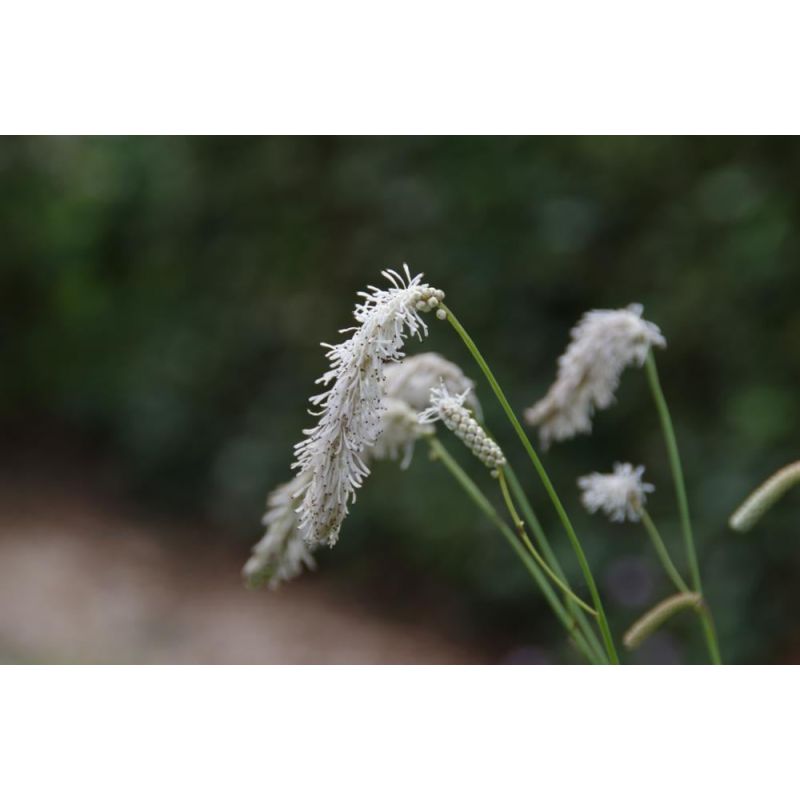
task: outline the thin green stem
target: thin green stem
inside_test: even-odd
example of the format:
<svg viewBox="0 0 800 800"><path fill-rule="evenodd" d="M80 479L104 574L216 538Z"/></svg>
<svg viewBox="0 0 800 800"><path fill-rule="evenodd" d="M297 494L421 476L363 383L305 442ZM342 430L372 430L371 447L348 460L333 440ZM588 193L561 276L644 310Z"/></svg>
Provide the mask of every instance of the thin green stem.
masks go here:
<svg viewBox="0 0 800 800"><path fill-rule="evenodd" d="M557 587L561 589L567 598L571 599L587 612L596 618L597 612L572 592L566 584L557 576L538 552L531 542L525 530L525 524L518 513L511 497L503 470L501 467L497 472L502 495L507 508L511 516L520 538L525 544L528 550L545 573Z"/></svg>
<svg viewBox="0 0 800 800"><path fill-rule="evenodd" d="M464 471L437 437L431 436L429 440L432 457L441 462L465 491L472 501L501 532L510 544L538 585L552 609L582 654L592 663L598 663L597 657L576 625L575 621L566 610L539 567L531 557L510 528L502 519L495 508L479 488Z"/></svg>
<svg viewBox="0 0 800 800"><path fill-rule="evenodd" d="M569 586L566 575L560 563L548 540L543 528L530 503L510 463L506 463L504 469L510 490L530 529L542 554L559 578ZM572 613L587 640L601 663L608 663L607 655L596 633L596 629L579 606L567 598L566 608Z"/></svg>
<svg viewBox="0 0 800 800"><path fill-rule="evenodd" d="M680 592L688 594L692 592L683 579L672 561L662 537L649 514L644 508L640 508L641 519L644 526L648 533L655 550L662 565L670 578Z"/></svg>
<svg viewBox="0 0 800 800"><path fill-rule="evenodd" d="M472 339L448 307L442 306L450 323L458 334L484 374L519 438L538 474L566 532L577 558L598 615L598 622L610 662L618 665L619 660L600 595L589 564L576 533L544 467L491 370Z"/></svg>
<svg viewBox="0 0 800 800"><path fill-rule="evenodd" d="M667 403L660 383L654 355L651 349L646 360L646 372L649 384L659 416L664 437L674 484L692 585L698 594L703 595L703 590L690 516L682 466L675 433ZM717 664L721 663L719 648L710 610L704 599L703 629L707 644L713 663Z"/></svg>

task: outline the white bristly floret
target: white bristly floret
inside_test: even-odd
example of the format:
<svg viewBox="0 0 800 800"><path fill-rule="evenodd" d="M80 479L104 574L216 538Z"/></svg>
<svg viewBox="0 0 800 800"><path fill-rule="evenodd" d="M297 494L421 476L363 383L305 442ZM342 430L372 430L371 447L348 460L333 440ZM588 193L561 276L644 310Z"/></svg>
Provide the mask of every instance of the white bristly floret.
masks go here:
<svg viewBox="0 0 800 800"><path fill-rule="evenodd" d="M420 423L431 423L441 420L449 430L454 432L483 464L493 470L504 465L506 461L501 449L486 433L473 416L471 411L464 406L470 389L455 395L450 393L443 382L432 389L430 395L430 406L419 417Z"/></svg>
<svg viewBox="0 0 800 800"><path fill-rule="evenodd" d="M266 531L262 539L253 547L252 554L243 569L243 575L250 586L259 586L265 584L271 589L275 589L283 582L291 580L301 573L304 566L312 570L316 565L311 553L312 548L305 543L297 528L298 518L295 510L299 502L297 496L303 489L306 476L301 475L278 487L269 494L267 501L267 511L263 519Z"/></svg>
<svg viewBox="0 0 800 800"><path fill-rule="evenodd" d="M474 382L465 376L459 367L436 353L430 352L408 357L397 363L389 364L385 371L386 405L383 417L383 430L375 445L367 454L377 460L401 460L401 469L405 469L410 465L415 442L423 436L430 435L435 431L431 424L422 424L417 420L418 413L427 407L431 390L442 381L451 393L468 392L467 405L479 412L480 407L474 392Z"/></svg>
<svg viewBox="0 0 800 800"><path fill-rule="evenodd" d="M336 345L327 345L330 368L317 382L330 387L309 401L320 408L318 425L303 432L307 438L295 446L296 463L292 466L308 478L298 510L301 532L307 542L335 544L348 507L369 471L362 456L365 450L374 446L381 432L385 393L385 364L402 359L404 339L410 336L424 337L428 330L419 313L435 309L444 298L444 293L421 282L421 275L412 277L405 264L405 278L390 269L382 273L393 285L388 289L368 287L370 291L359 293L364 301L356 306L354 315L357 325L343 332L351 333L350 338Z"/></svg>
<svg viewBox="0 0 800 800"><path fill-rule="evenodd" d="M616 463L612 474L595 473L582 477L578 481L579 488L583 490L581 500L584 506L592 513L601 510L614 522L622 522L627 519L634 522L639 520L646 500L646 493L653 492L655 487L641 480L645 468L641 465L635 468L629 463Z"/></svg>
<svg viewBox="0 0 800 800"><path fill-rule="evenodd" d="M571 331L572 340L565 353L559 358L557 379L543 399L524 413L527 423L538 427L542 443L545 448L554 440L558 441L591 431L593 414L596 409L604 409L613 403L621 374L626 367L633 365L640 367L644 364L651 346L666 347L666 342L658 327L642 318L642 305L632 304L625 309L613 310L596 310L588 312Z"/></svg>
<svg viewBox="0 0 800 800"><path fill-rule="evenodd" d="M418 413L404 400L389 396L385 400L385 406L383 416L383 430L374 446L364 452L364 460L400 460L400 469L407 469L411 462L415 443L419 438L434 433L434 426L420 423L418 419Z"/></svg>
<svg viewBox="0 0 800 800"><path fill-rule="evenodd" d="M431 390L442 382L451 394L467 393L466 405L471 408L481 417L481 410L475 391L475 383L465 375L459 366L435 352L427 352L405 358L402 362L388 365L386 369L386 388L388 396L403 400L418 412L428 408Z"/></svg>

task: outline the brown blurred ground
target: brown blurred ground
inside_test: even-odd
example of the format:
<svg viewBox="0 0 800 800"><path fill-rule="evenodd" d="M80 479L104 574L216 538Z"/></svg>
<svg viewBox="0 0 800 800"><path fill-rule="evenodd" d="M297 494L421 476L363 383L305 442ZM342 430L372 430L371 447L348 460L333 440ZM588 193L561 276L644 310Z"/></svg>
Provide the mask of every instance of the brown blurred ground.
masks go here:
<svg viewBox="0 0 800 800"><path fill-rule="evenodd" d="M59 480L8 476L0 493L0 661L31 663L440 663L479 662L487 657L477 649L448 640L442 631L390 621L357 600L345 598L320 575L310 576L276 593L244 590L238 573L244 553L223 550L207 532L165 530L165 524L144 520L98 497L91 489Z"/></svg>

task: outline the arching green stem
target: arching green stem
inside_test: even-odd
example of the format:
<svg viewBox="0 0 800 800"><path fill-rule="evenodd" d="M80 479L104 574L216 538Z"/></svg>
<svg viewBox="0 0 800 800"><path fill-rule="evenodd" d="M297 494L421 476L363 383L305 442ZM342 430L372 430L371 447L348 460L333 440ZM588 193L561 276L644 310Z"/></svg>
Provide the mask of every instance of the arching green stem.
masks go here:
<svg viewBox="0 0 800 800"><path fill-rule="evenodd" d="M455 460L437 437L431 436L429 440L432 457L443 465L455 479L482 513L499 529L523 563L541 590L546 600L582 654L592 663L599 663L596 656L574 620L566 610L539 567L510 528L502 519L489 500Z"/></svg>
<svg viewBox="0 0 800 800"><path fill-rule="evenodd" d="M672 561L662 537L649 514L644 508L639 508L641 520L648 534L660 561L665 570L679 592L689 594L690 590Z"/></svg>
<svg viewBox="0 0 800 800"><path fill-rule="evenodd" d="M580 542L568 516L543 465L486 361L469 335L449 308L441 305L449 322L458 334L484 374L535 468L556 511L574 550L598 615L598 621L606 650L611 663L618 664L619 660L597 586Z"/></svg>
<svg viewBox="0 0 800 800"><path fill-rule="evenodd" d="M557 557L550 544L542 526L529 501L510 463L504 465L504 471L511 492L543 556L560 579L569 586L566 575ZM608 657L598 637L594 626L579 606L568 598L565 605L569 611L573 615L596 656L601 663L608 663Z"/></svg>
<svg viewBox="0 0 800 800"><path fill-rule="evenodd" d="M687 496L681 461L670 413L659 379L654 355L651 349L646 360L645 368L649 384L659 416L664 437L674 484L692 585L695 591L702 596L703 590L690 516ZM711 612L704 600L706 612L702 616L702 623L708 649L713 663L721 664L721 657Z"/></svg>
<svg viewBox="0 0 800 800"><path fill-rule="evenodd" d="M566 597L578 604L584 610L596 618L597 612L571 591L552 570L533 545L525 531L525 525L518 513L509 492L508 486L503 469L498 470L498 479L505 504L511 516L520 538L525 544L528 550L545 573L557 587L563 591Z"/></svg>

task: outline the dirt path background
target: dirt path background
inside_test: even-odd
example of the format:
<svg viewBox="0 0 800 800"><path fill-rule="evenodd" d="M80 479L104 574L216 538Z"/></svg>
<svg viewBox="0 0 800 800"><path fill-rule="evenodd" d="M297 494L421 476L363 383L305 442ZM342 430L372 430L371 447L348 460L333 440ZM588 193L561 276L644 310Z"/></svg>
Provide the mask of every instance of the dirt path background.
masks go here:
<svg viewBox="0 0 800 800"><path fill-rule="evenodd" d="M412 625L390 622L354 599L344 598L318 574L275 592L243 590L239 574L243 553L222 549L208 539L189 549L157 524L111 507L83 489L28 480L5 482L0 494L0 661L7 663L460 663L486 661L486 653L452 640L419 622Z"/></svg>

